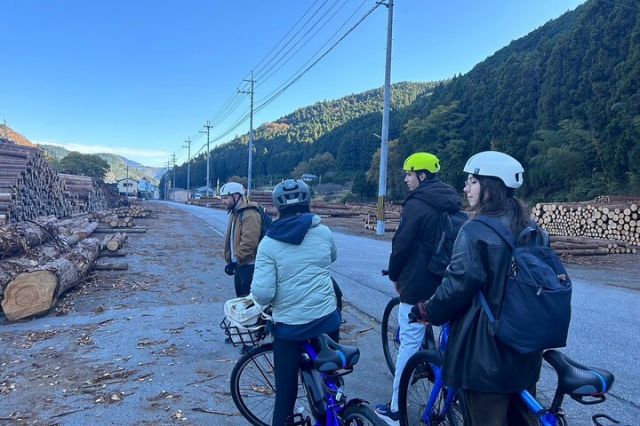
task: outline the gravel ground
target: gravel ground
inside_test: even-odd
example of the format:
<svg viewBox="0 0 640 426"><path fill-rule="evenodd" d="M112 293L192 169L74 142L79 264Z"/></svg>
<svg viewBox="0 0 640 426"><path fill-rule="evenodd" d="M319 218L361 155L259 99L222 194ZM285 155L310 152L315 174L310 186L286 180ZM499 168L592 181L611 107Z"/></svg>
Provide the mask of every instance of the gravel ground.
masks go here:
<svg viewBox="0 0 640 426"><path fill-rule="evenodd" d="M240 354L240 349L223 343L224 336L218 325L223 315L223 301L234 297L232 279L223 273L223 239L188 214L159 203L153 205L155 218L136 219L136 225L149 227L145 234L130 234L124 258L107 258L99 261L128 263L127 271L96 271L64 296L52 312L39 318L13 323L0 316L0 424L78 425L97 424L195 424L245 425L246 421L237 412L228 391L230 371ZM360 375L382 362L377 322L346 305L343 343L374 348L368 353L364 349L362 360L347 381L349 395L365 398L370 391ZM388 387L391 379L387 371L379 371L374 379Z"/></svg>
<svg viewBox="0 0 640 426"><path fill-rule="evenodd" d="M100 261L121 262L130 265L127 271L95 271L62 298L54 310L42 317L11 324L0 315L0 424L77 425L98 424L141 425L189 424L246 425L232 402L228 388L230 372L240 354L239 349L223 343L224 336L218 325L222 317L224 301L233 297L232 279L223 274L223 239L196 217L162 203L153 203L154 218L136 219L137 225L149 227L146 234L130 234L125 258L108 258ZM362 354L361 361L346 382L348 395L378 403L388 399L392 378L384 366L379 340L379 321L349 304L347 295L342 332L343 343L358 346ZM638 256L619 255L596 258L597 264L572 265L582 273L631 277L625 280L615 279L619 286L637 289ZM323 221L337 231L390 241L392 234L379 237L365 230L361 219L328 218Z"/></svg>

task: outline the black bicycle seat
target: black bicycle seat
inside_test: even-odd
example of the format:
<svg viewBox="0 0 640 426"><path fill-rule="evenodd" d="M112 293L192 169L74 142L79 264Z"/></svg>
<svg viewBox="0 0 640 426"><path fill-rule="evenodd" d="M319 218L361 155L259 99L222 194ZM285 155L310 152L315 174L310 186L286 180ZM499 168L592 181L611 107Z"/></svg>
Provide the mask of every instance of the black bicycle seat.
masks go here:
<svg viewBox="0 0 640 426"><path fill-rule="evenodd" d="M332 340L328 335L322 333L316 340L319 348L317 356L314 362L314 368L321 372L326 373L342 369L349 369L358 362L360 354L359 349L356 347L341 345Z"/></svg>
<svg viewBox="0 0 640 426"><path fill-rule="evenodd" d="M614 381L614 377L611 372L601 369L584 366L573 360L566 355L556 350L546 350L543 355L545 359L556 371L558 375L558 386L559 390L577 400L585 396L597 396L602 395L610 389Z"/></svg>

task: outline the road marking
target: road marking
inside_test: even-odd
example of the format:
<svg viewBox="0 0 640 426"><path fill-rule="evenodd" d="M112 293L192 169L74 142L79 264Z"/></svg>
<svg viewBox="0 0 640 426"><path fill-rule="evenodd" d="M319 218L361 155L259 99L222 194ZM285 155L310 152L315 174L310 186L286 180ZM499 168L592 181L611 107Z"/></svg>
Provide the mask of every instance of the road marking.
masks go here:
<svg viewBox="0 0 640 426"><path fill-rule="evenodd" d="M210 228L217 234L222 237L223 236L225 236L220 231L213 227L214 226L209 225Z"/></svg>

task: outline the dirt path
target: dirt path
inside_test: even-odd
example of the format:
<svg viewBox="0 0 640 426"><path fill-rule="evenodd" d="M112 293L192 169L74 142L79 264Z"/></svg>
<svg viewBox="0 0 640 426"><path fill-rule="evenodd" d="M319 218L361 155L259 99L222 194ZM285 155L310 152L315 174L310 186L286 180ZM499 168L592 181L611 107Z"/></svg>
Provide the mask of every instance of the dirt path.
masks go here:
<svg viewBox="0 0 640 426"><path fill-rule="evenodd" d="M0 424L78 425L97 424L202 424L245 425L231 400L228 381L232 367L239 355L239 349L223 343L223 335L218 325L222 317L222 303L233 296L232 281L222 272L224 264L221 258L223 239L209 230L199 221L166 205L153 204L157 219L137 219L137 224L148 227L148 233L130 235L126 250L129 254L120 261L130 265L127 271L91 273L83 283L65 295L54 311L43 317L17 323L10 323L0 316ZM386 389L391 379L387 372L374 367L383 363L379 348L377 324L346 306L345 310L344 343L376 349L364 350L361 363L347 382L353 396L370 397L371 389L359 374L368 371L367 377Z"/></svg>

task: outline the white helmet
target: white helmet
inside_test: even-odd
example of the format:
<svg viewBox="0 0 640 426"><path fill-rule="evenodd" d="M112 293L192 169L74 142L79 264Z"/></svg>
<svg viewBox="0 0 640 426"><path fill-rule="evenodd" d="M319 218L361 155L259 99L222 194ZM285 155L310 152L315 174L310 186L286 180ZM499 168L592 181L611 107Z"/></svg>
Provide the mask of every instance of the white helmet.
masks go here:
<svg viewBox="0 0 640 426"><path fill-rule="evenodd" d="M220 196L224 196L228 195L237 194L244 195L245 193L245 189L242 184L235 182L229 182L225 184L224 184L220 190Z"/></svg>
<svg viewBox="0 0 640 426"><path fill-rule="evenodd" d="M523 181L523 176L524 170L521 164L514 158L504 153L495 151L485 151L473 155L467 162L464 168L464 172L475 175L494 177L501 179L505 186L516 189L522 185Z"/></svg>

